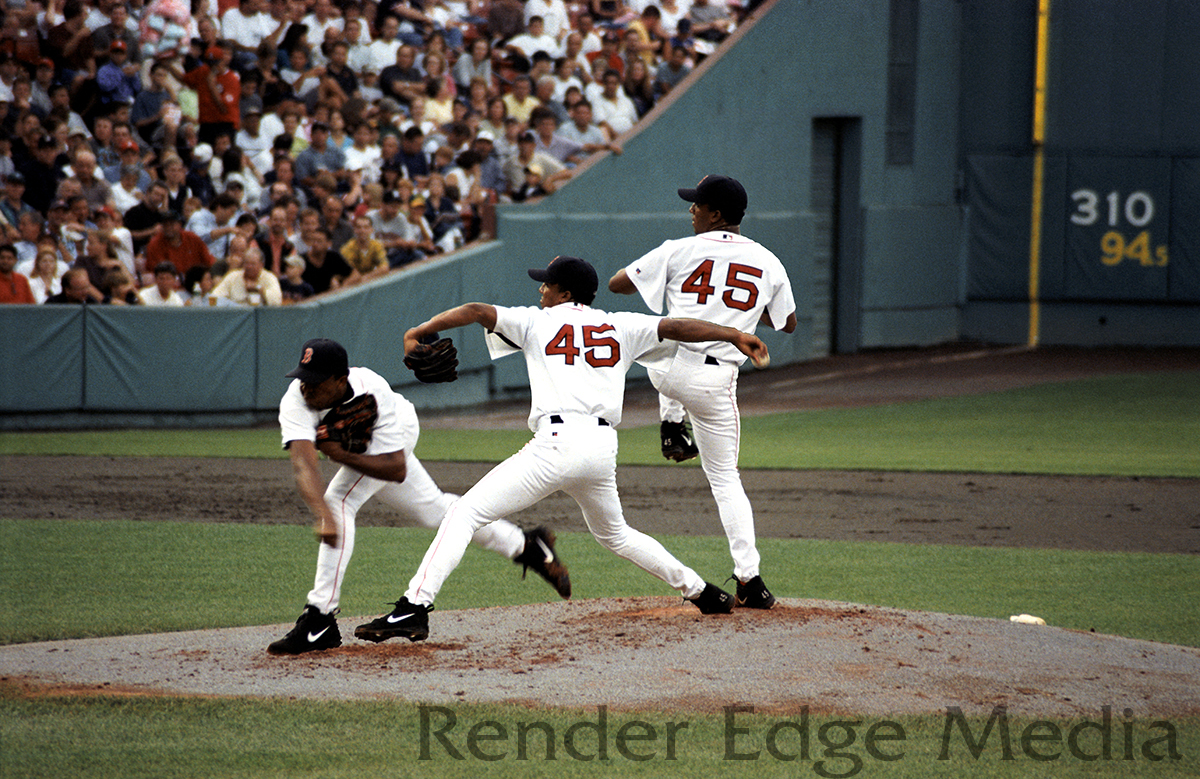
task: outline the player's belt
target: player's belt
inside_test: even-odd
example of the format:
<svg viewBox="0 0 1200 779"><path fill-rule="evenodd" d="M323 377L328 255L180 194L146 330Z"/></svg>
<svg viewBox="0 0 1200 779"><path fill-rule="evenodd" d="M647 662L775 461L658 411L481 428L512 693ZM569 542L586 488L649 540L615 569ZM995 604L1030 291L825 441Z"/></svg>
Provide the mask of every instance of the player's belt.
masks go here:
<svg viewBox="0 0 1200 779"><path fill-rule="evenodd" d="M555 414L549 416L549 422L552 424L562 424L564 421L560 415ZM596 417L599 426L610 426L610 424L605 418Z"/></svg>
<svg viewBox="0 0 1200 779"><path fill-rule="evenodd" d="M718 366L721 364L714 356L708 355L705 359L704 363L707 365Z"/></svg>

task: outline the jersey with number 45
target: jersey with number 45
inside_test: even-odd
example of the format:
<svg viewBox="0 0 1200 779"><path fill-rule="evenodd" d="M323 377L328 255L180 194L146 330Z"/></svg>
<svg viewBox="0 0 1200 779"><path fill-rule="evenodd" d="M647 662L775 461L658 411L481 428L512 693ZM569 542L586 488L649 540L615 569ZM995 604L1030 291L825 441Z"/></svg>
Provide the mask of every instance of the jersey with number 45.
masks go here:
<svg viewBox="0 0 1200 779"><path fill-rule="evenodd" d="M782 263L772 252L754 241L738 234L722 231L711 231L686 238L668 241L627 266L626 273L652 311L662 314L664 297L667 311L671 317L702 319L753 334L765 309L774 328L781 329L789 315L795 311L795 303L790 283ZM741 364L746 358L735 346L724 342L682 343L680 348L702 352L724 361Z"/></svg>
<svg viewBox="0 0 1200 779"><path fill-rule="evenodd" d="M495 329L487 338L490 356L495 359L520 349L525 355L531 392L530 428L536 431L541 417L557 414L581 414L602 418L614 426L620 423L626 374L634 362L674 353L675 341L660 341L657 331L661 318L630 312L608 312L575 303L564 303L545 309L526 307L496 307L497 319Z"/></svg>

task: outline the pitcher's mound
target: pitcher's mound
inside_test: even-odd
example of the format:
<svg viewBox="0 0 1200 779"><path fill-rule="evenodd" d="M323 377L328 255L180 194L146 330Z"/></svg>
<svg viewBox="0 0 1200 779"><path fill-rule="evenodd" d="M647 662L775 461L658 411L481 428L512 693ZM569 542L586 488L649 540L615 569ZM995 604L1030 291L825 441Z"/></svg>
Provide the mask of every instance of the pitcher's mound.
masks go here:
<svg viewBox="0 0 1200 779"><path fill-rule="evenodd" d="M949 706L984 715L1000 703L1019 716L1097 716L1103 706L1132 710L1135 716L1200 714L1200 650L1002 620L905 611L825 601L785 599L772 611L737 610L732 615L705 616L676 597L610 599L433 612L428 641L372 644L352 639L353 627L373 617L341 618L342 648L295 657L267 656L265 646L291 628L285 625L18 645L0 648L0 675L6 681L82 692L229 695L340 699L390 698L421 702L514 702L540 707L703 712L740 704L764 712L839 712L863 715L944 712Z"/></svg>

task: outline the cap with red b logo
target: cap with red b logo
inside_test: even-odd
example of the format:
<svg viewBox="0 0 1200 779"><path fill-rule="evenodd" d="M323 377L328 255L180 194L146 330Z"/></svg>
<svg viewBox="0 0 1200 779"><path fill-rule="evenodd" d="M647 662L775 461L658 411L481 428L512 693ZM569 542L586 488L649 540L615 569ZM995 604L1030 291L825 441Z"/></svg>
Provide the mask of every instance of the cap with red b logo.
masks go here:
<svg viewBox="0 0 1200 779"><path fill-rule="evenodd" d="M346 350L338 343L330 339L317 338L309 340L303 345L299 365L285 376L292 378L297 378L308 385L320 383L331 377L348 376L348 358Z"/></svg>

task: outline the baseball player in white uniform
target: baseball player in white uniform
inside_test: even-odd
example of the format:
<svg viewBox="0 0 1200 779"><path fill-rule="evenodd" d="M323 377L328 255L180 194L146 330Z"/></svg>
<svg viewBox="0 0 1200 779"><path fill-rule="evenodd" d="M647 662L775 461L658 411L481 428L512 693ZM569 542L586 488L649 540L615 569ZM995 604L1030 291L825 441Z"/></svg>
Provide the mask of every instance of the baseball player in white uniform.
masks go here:
<svg viewBox="0 0 1200 779"><path fill-rule="evenodd" d="M780 260L763 246L741 235L739 226L747 205L746 191L735 179L709 174L693 189L679 188L679 197L690 202L694 236L668 241L616 273L609 282L609 290L622 294L639 293L652 311L662 313L664 297L669 315L709 320L751 334L760 323L791 334L796 327L795 302L788 277ZM665 370L647 369L653 384L659 392L665 455L669 438L683 434L683 409L690 419L701 463L715 499L733 558L737 606L770 609L776 602L760 576L752 509L738 473L740 422L736 393L739 368L746 358L727 343L681 343L672 364Z"/></svg>
<svg viewBox="0 0 1200 779"><path fill-rule="evenodd" d="M269 645L270 654L295 654L341 646L341 638L336 620L342 583L354 549L356 512L374 495L404 516L426 527L436 528L458 496L442 492L413 453L419 437L419 424L413 405L393 390L384 378L367 368L349 366L346 350L334 340L315 339L305 342L298 367L286 375L294 379L281 400L279 415L283 445L290 453L298 491L315 518L314 531L320 540L315 583L295 627L283 638ZM541 527L526 532L510 522L498 519L469 540L537 571L565 598L571 594L568 571L555 554L553 534ZM347 451L340 442L318 441L318 428L332 407L365 394L374 395L378 412L365 453ZM324 490L318 467L318 451L342 466Z"/></svg>
<svg viewBox="0 0 1200 779"><path fill-rule="evenodd" d="M580 505L587 525L600 544L668 583L706 614L732 611L732 597L672 556L658 541L630 527L624 520L615 478L617 435L613 427L620 422L626 373L635 360L670 356L676 341L727 341L757 361L768 358L765 345L755 336L707 322L660 318L634 313L609 313L589 307L599 286L594 267L579 258L557 257L544 269L529 270L530 277L540 282L541 308L523 307L509 308L474 302L443 312L405 334L405 354L432 332L478 323L489 329L488 344L493 359L518 350L525 354L532 396L529 425L535 437L521 450L496 467L452 506L405 593L392 612L357 628L354 636L375 642L401 636L415 642L428 636L428 614L442 585L459 562L472 536L504 515L520 510L561 489Z"/></svg>

